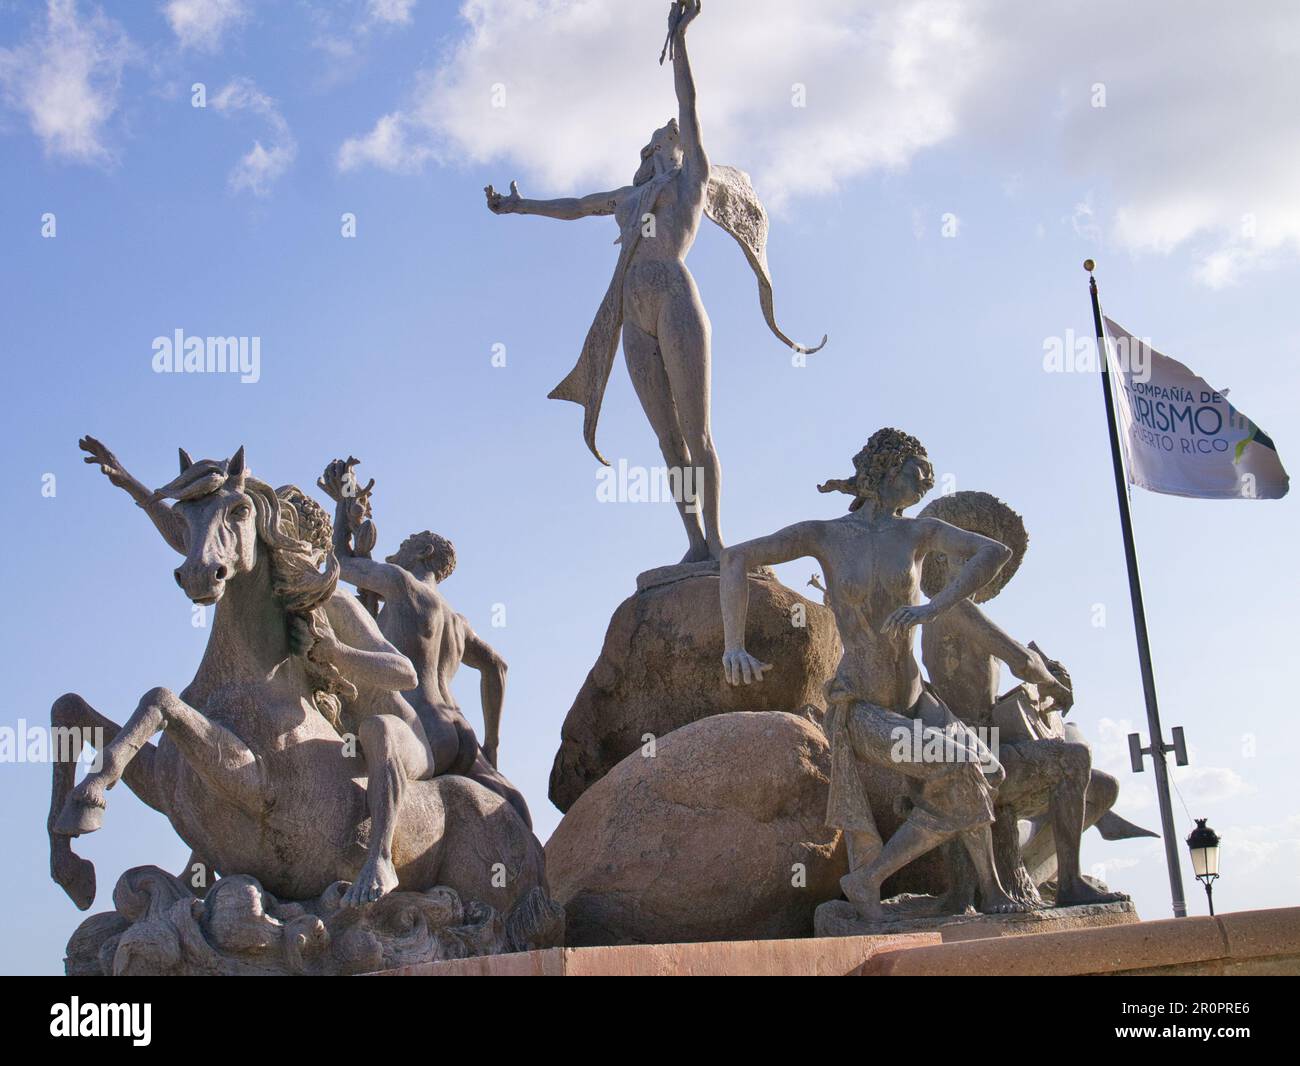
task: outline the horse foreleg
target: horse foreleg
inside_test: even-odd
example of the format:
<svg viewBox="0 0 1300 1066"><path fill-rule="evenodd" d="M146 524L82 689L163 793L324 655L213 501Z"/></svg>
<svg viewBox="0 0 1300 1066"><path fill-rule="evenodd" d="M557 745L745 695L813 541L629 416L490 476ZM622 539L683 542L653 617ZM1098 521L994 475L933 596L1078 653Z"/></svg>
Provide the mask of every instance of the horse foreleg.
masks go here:
<svg viewBox="0 0 1300 1066"><path fill-rule="evenodd" d="M146 693L130 718L104 750L102 768L91 773L72 790L52 831L74 837L100 828L106 803L105 793L121 779L153 734L165 730L190 767L211 787L229 801L255 814L269 806L270 794L262 766L245 743L227 728L214 723L166 688L155 688Z"/></svg>
<svg viewBox="0 0 1300 1066"><path fill-rule="evenodd" d="M67 893L80 910L88 909L97 891L94 865L73 853L69 836L55 832L55 825L75 784L76 764L87 740L100 751L120 733L118 724L97 711L79 696L71 693L60 697L51 707L50 720L55 736L66 740L58 745L52 767L52 791L47 826L49 836L51 876ZM150 807L165 813L153 776L154 747L148 744L129 766L124 777L129 788Z"/></svg>

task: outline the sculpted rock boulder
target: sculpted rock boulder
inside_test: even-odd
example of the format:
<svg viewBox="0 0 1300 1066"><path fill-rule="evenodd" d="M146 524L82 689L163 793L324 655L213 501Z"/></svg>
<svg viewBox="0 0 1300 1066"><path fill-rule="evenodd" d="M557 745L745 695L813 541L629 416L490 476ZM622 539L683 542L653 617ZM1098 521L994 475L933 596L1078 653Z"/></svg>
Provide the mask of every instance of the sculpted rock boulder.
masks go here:
<svg viewBox="0 0 1300 1066"><path fill-rule="evenodd" d="M662 738L685 724L726 712L799 712L806 704L822 704L824 683L833 673L841 652L832 612L781 584L768 572L750 574L749 645L757 657L773 665L762 684L737 687L727 685L721 667L723 645L716 566L702 564L647 572L638 582L638 591L617 608L610 622L602 650L564 722L561 745L552 768L549 792L552 802L563 812L625 756L640 749L646 733Z"/></svg>
<svg viewBox="0 0 1300 1066"><path fill-rule="evenodd" d="M828 744L816 724L790 713L736 713L705 718L657 739L654 758L637 753L624 759L577 800L545 847L551 894L566 910L566 943L571 946L802 937L811 935L816 904L839 895L838 880L848 869L839 833L824 826L830 765Z"/></svg>

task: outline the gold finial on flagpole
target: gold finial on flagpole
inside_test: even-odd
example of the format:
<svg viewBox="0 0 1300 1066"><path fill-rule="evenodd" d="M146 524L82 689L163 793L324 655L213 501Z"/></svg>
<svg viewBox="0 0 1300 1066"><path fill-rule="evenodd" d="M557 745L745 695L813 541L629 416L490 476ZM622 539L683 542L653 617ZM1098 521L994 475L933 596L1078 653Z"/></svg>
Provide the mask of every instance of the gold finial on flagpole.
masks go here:
<svg viewBox="0 0 1300 1066"><path fill-rule="evenodd" d="M1083 268L1091 274L1095 268L1095 261L1090 258L1084 261Z"/></svg>

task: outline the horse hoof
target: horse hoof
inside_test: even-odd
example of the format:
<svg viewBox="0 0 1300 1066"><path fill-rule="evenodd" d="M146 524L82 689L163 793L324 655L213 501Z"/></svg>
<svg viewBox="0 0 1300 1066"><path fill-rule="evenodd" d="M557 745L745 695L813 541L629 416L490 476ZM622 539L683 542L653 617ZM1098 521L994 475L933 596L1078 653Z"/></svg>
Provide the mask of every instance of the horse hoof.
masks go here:
<svg viewBox="0 0 1300 1066"><path fill-rule="evenodd" d="M85 911L90 907L96 897L96 871L92 862L74 854L69 853L57 860L51 872L54 880L60 885L79 910Z"/></svg>
<svg viewBox="0 0 1300 1066"><path fill-rule="evenodd" d="M69 801L64 807L53 829L54 833L65 836L74 837L94 832L103 826L104 807L78 802L74 799Z"/></svg>

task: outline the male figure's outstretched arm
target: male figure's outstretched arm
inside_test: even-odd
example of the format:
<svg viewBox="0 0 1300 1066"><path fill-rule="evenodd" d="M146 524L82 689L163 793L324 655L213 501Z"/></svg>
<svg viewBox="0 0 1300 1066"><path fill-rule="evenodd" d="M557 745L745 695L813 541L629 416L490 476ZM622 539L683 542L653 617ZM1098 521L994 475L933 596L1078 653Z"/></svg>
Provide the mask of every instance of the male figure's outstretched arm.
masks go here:
<svg viewBox="0 0 1300 1066"><path fill-rule="evenodd" d="M148 515L169 546L182 555L186 553L185 541L186 525L166 501L154 499L151 491L126 471L114 454L98 440L89 435L79 440L79 447L89 454L83 459L86 463L99 466L102 472L112 484L124 490ZM192 462L183 449L179 452L182 470Z"/></svg>
<svg viewBox="0 0 1300 1066"><path fill-rule="evenodd" d="M1006 664L1017 679L1040 686L1046 694L1056 696L1058 703L1069 701L1070 689L1051 671L1045 658L1037 651L1020 643L1004 631L970 600L964 600L953 607L952 613L960 622L962 639L978 652L992 657Z"/></svg>

